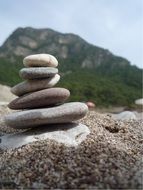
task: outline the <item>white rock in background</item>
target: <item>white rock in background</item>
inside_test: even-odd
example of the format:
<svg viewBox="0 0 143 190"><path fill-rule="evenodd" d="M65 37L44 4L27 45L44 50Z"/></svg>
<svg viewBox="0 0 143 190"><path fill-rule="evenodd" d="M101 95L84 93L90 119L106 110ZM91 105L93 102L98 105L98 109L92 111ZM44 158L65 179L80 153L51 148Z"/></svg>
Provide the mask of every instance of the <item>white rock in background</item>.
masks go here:
<svg viewBox="0 0 143 190"><path fill-rule="evenodd" d="M135 104L138 105L142 105L143 107L143 98L141 99L139 99L135 100Z"/></svg>
<svg viewBox="0 0 143 190"><path fill-rule="evenodd" d="M89 129L86 125L73 123L68 123L70 124L61 124L49 125L49 127L46 126L41 128L42 127L39 127L35 129L31 129L27 131L17 133L13 134L8 134L1 137L0 138L0 148L3 149L12 149L20 147L27 144L31 143L35 141L39 141L43 140L48 139L54 140L60 143L62 143L66 146L76 146L86 139L87 135L90 133Z"/></svg>
<svg viewBox="0 0 143 190"><path fill-rule="evenodd" d="M130 111L126 111L122 112L118 114L112 114L112 117L117 120L124 120L135 119L136 120L137 119L136 114Z"/></svg>

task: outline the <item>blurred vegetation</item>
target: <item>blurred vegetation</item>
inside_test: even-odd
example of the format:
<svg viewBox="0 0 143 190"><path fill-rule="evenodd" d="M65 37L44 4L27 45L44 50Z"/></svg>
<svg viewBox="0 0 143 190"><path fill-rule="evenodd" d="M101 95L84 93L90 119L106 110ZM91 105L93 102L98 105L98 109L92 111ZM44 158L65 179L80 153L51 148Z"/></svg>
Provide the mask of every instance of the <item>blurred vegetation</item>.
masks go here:
<svg viewBox="0 0 143 190"><path fill-rule="evenodd" d="M113 63L111 60L110 64L103 64L94 69L83 69L75 67L71 67L71 62L65 63L67 62L61 61L62 64L59 66L59 70L62 76L60 82L56 85L59 86L64 87L70 90L71 94L70 101L93 101L98 106L127 106L132 107L135 99L142 98L142 70L137 68L136 66L131 66L128 64L115 64L113 59ZM21 57L17 57L15 62L12 63L6 59L0 59L0 83L6 85L13 86L23 80L19 76L19 71L23 66ZM67 66L70 65L70 67Z"/></svg>
<svg viewBox="0 0 143 190"><path fill-rule="evenodd" d="M71 100L78 101L76 100L85 101L92 101L96 103L96 105L101 106L107 106L112 105L121 106L127 106L131 107L134 102L134 100L141 97L141 88L136 86L136 84L134 85L128 85L128 80L127 83L124 83L123 80L118 77L114 78L113 76L108 76L102 75L96 72L80 71L78 71L64 76L60 82L60 85L67 88L71 91L72 97L71 95Z"/></svg>

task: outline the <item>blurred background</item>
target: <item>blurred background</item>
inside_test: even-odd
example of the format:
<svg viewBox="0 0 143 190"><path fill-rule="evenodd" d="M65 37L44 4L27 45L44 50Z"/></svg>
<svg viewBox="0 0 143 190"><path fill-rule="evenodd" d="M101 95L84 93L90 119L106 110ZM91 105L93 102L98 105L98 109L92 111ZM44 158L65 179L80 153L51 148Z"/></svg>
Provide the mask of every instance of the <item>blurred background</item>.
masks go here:
<svg viewBox="0 0 143 190"><path fill-rule="evenodd" d="M21 81L18 72L23 66L22 59L29 54L44 53L48 53L53 55L59 60L59 70L62 77L57 86L65 87L69 89L71 93L71 99L68 101L79 101L86 102L90 108L100 110L107 109L113 112L132 109L139 109L134 100L141 99L139 105L142 105L142 90L143 46L143 1L139 0L132 1L128 0L74 0L70 1L62 0L12 0L0 0L0 23L1 27L0 34L0 101L9 101L13 98L9 91L9 85L10 87Z"/></svg>

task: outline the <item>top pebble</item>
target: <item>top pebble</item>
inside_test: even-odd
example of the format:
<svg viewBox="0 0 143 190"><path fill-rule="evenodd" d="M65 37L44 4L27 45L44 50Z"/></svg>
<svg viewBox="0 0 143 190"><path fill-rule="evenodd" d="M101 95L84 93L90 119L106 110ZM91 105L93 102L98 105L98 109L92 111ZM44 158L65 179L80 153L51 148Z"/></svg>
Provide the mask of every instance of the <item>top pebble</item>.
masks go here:
<svg viewBox="0 0 143 190"><path fill-rule="evenodd" d="M25 67L57 67L58 65L58 63L57 59L53 56L49 54L37 54L35 55L31 55L24 58L23 63Z"/></svg>

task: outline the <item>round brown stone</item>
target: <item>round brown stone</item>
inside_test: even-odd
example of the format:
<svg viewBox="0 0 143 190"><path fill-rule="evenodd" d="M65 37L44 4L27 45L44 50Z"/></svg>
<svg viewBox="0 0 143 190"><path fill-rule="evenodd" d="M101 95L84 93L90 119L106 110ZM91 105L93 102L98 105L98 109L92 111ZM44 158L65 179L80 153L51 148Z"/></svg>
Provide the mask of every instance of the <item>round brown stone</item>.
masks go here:
<svg viewBox="0 0 143 190"><path fill-rule="evenodd" d="M15 99L8 105L9 108L14 109L26 109L37 108L46 107L48 106L60 104L66 101L70 95L70 91L64 88L49 88L51 89L46 89L39 91L28 94Z"/></svg>

